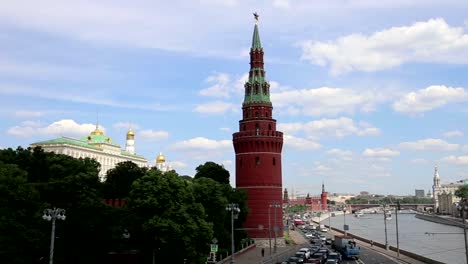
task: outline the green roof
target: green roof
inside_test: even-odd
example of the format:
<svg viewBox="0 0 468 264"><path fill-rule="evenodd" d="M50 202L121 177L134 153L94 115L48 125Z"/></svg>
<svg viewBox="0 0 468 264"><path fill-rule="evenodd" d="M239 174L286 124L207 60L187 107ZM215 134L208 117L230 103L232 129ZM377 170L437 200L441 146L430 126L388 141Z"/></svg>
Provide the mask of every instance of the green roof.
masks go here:
<svg viewBox="0 0 468 264"><path fill-rule="evenodd" d="M109 145L120 148L120 146L116 144L109 138L104 135L90 135L91 139L88 141L88 136L83 138L80 140L71 138L63 137L58 138L49 140L32 143L31 146L59 145L68 145L82 147L90 149L95 150L101 151L102 149L101 144ZM145 157L138 155L129 153L128 151L120 150L121 155L134 158L146 159Z"/></svg>
<svg viewBox="0 0 468 264"><path fill-rule="evenodd" d="M252 47L250 47L254 50L257 49L261 49L261 43L258 29L258 25L256 24L254 28L254 31L252 41Z"/></svg>
<svg viewBox="0 0 468 264"><path fill-rule="evenodd" d="M103 134L89 134L91 135L82 138L81 140L90 144L106 144L115 146L119 147L121 147L114 143L112 139Z"/></svg>
<svg viewBox="0 0 468 264"><path fill-rule="evenodd" d="M30 145L56 145L65 144L77 146L94 149L99 150L100 150L100 148L96 146L91 145L88 143L84 141L70 138L64 137L60 137L62 138L58 138L50 140L49 140L33 143Z"/></svg>

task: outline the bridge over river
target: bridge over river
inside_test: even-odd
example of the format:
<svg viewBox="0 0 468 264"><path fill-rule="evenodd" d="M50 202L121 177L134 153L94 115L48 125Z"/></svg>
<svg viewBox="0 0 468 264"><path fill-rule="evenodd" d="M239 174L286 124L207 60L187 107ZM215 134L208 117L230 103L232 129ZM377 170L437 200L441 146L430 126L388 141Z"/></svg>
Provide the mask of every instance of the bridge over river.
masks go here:
<svg viewBox="0 0 468 264"><path fill-rule="evenodd" d="M433 204L400 204L400 208L403 210L409 210L409 209L422 212L424 211L428 211L433 210ZM347 209L347 211L351 211L353 213L356 211L363 210L361 209L378 208L383 206L380 204L348 204L350 205L346 205ZM386 207L392 208L396 208L398 204L387 204Z"/></svg>

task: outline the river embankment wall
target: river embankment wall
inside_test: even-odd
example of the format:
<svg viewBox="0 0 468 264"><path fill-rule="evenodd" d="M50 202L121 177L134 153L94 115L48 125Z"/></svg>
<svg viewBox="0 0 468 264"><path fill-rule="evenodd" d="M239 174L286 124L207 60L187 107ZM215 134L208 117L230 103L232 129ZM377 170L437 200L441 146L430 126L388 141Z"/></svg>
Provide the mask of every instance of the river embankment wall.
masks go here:
<svg viewBox="0 0 468 264"><path fill-rule="evenodd" d="M421 214L419 213L415 215L416 218L424 220L441 224L455 226L463 228L463 224L461 220L452 217L450 218L443 217L435 215Z"/></svg>
<svg viewBox="0 0 468 264"><path fill-rule="evenodd" d="M440 262L436 260L425 257L405 250L399 249L400 256L401 255L406 256L406 257L420 261L424 263L433 264L445 264L444 262ZM354 239L368 244L372 247L377 247L382 249L386 249L385 244L379 243L363 237L347 232L346 234ZM336 233L344 234L344 231L340 229L326 225L325 225L333 231L338 232ZM397 248L393 246L389 246L389 250L395 252L399 251L398 250ZM314 217L312 220L313 221L318 224L320 223L316 220L320 220L319 219ZM327 217L320 219L322 220L327 218L329 217ZM407 262L405 263L409 263L411 262Z"/></svg>

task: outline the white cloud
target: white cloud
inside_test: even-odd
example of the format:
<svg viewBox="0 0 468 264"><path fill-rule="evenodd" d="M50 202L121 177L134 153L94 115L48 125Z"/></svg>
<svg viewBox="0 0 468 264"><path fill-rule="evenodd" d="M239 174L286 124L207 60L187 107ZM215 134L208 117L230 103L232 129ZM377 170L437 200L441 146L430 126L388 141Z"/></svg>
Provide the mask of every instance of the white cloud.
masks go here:
<svg viewBox="0 0 468 264"><path fill-rule="evenodd" d="M171 161L170 164L175 170L180 169L187 168L188 165L184 162L180 161Z"/></svg>
<svg viewBox="0 0 468 264"><path fill-rule="evenodd" d="M142 140L151 141L155 141L164 140L168 138L169 138L169 133L166 131L145 130L144 130L140 130L135 133L138 138L139 136Z"/></svg>
<svg viewBox="0 0 468 264"><path fill-rule="evenodd" d="M233 147L232 142L231 140L219 140L219 141L206 138L202 137L198 137L178 142L172 144L170 148L174 150L199 150L203 151L210 150L220 150L220 149L224 150Z"/></svg>
<svg viewBox="0 0 468 264"><path fill-rule="evenodd" d="M428 160L421 158L417 158L413 159L409 162L416 164L428 164L429 162Z"/></svg>
<svg viewBox="0 0 468 264"><path fill-rule="evenodd" d="M21 125L12 127L7 130L7 133L16 137L23 137L28 138L36 135L47 136L51 137L54 136L81 137L87 135L96 128L96 124L78 124L73 120L69 119L65 119L54 122L46 127L38 127L38 123L31 121L27 121L22 123ZM103 127L99 128L104 131Z"/></svg>
<svg viewBox="0 0 468 264"><path fill-rule="evenodd" d="M424 151L422 150L439 151L450 151L457 150L460 146L457 144L452 144L440 139L428 138L429 139L425 139L409 142L403 142L399 144L399 147L403 149L413 150Z"/></svg>
<svg viewBox="0 0 468 264"><path fill-rule="evenodd" d="M278 124L278 130L282 131L288 134L293 134L297 133L301 131L305 133L306 136L311 138L332 137L342 138L343 137L355 134L360 136L369 135L376 135L380 134L380 129L373 127L367 123L362 123L356 124L352 119L344 117L334 119L323 119L309 122L305 123L282 123Z"/></svg>
<svg viewBox="0 0 468 264"><path fill-rule="evenodd" d="M230 78L228 74L224 73L216 73L216 74L208 77L205 81L209 83L213 83L213 85L207 88L200 90L200 94L205 96L218 97L229 98L231 90L229 85L230 83Z"/></svg>
<svg viewBox="0 0 468 264"><path fill-rule="evenodd" d="M321 145L313 141L307 139L295 137L290 135L284 135L284 145L291 148L299 150L314 150L318 149L322 146Z"/></svg>
<svg viewBox="0 0 468 264"><path fill-rule="evenodd" d="M372 149L368 148L363 151L362 155L366 157L377 158L388 158L396 156L397 156L401 153L399 151L385 148L378 148Z"/></svg>
<svg viewBox="0 0 468 264"><path fill-rule="evenodd" d="M227 131L227 132L231 131L231 128L229 127L223 127L218 129L222 131Z"/></svg>
<svg viewBox="0 0 468 264"><path fill-rule="evenodd" d="M420 113L430 111L448 104L460 102L468 100L468 93L462 88L457 88L442 86L430 86L424 89L419 90L415 92L411 92L405 95L393 104L393 108L395 111L412 114L416 113Z"/></svg>
<svg viewBox="0 0 468 264"><path fill-rule="evenodd" d="M330 155L338 157L344 160L351 160L353 152L348 150L344 150L336 148L334 148L329 150L325 153L328 155Z"/></svg>
<svg viewBox="0 0 468 264"><path fill-rule="evenodd" d="M220 101L215 101L213 102L206 103L204 104L200 104L195 107L194 111L199 113L210 114L223 114L229 111L231 111L235 112L239 106L234 104Z"/></svg>
<svg viewBox="0 0 468 264"><path fill-rule="evenodd" d="M455 131L450 131L444 132L443 136L449 138L454 137L463 137L464 135L464 133L462 131L458 130L453 130Z"/></svg>
<svg viewBox="0 0 468 264"><path fill-rule="evenodd" d="M410 26L394 27L367 35L357 33L338 38L337 40L325 42L315 41L305 41L301 43L302 51L302 59L307 60L316 65L325 66L329 65L332 74L339 74L354 71L365 71L369 72L387 69L409 62L460 63L464 64L468 63L468 36L464 32L464 27L451 27L441 18L415 23Z"/></svg>
<svg viewBox="0 0 468 264"><path fill-rule="evenodd" d="M16 111L15 113L15 117L21 118L25 118L38 117L45 115L44 114L43 112L35 111L28 111L22 110L24 111Z"/></svg>
<svg viewBox="0 0 468 264"><path fill-rule="evenodd" d="M139 125L129 122L116 122L118 123L114 123L112 126L117 129L125 129L127 130L131 128L133 130L139 129L140 128Z"/></svg>
<svg viewBox="0 0 468 264"><path fill-rule="evenodd" d="M271 94L271 99L276 108L280 108L280 111L288 113L293 108L293 113L299 113L310 116L318 116L322 115L329 116L335 116L341 113L351 114L357 111L364 112L369 112L374 110L376 105L379 101L383 101L382 94L379 94L368 91L363 92L350 89L324 87L320 87L322 88L294 90L288 89L278 91ZM283 109L288 109L287 111L283 111Z"/></svg>
<svg viewBox="0 0 468 264"><path fill-rule="evenodd" d="M272 4L275 7L283 9L288 8L290 8L290 4L289 0L274 0Z"/></svg>
<svg viewBox="0 0 468 264"><path fill-rule="evenodd" d="M442 162L451 163L449 164L464 165L468 165L468 156L455 156L451 155L453 156L448 156L441 159Z"/></svg>

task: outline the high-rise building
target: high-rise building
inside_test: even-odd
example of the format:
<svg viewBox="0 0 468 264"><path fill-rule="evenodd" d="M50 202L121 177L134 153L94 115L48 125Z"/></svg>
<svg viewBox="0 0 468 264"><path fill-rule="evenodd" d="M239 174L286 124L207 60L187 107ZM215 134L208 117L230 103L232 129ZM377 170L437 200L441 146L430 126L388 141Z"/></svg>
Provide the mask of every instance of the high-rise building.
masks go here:
<svg viewBox="0 0 468 264"><path fill-rule="evenodd" d="M236 188L246 190L248 197L247 203L250 211L244 225L251 238L265 238L269 236L268 230L275 230L274 226L278 226L278 237L282 236L282 169L281 155L283 143L283 133L276 130L276 122L272 113L273 108L270 98L270 86L265 77L264 62L263 58L264 52L260 40L258 25L258 15L256 19L250 53L250 68L248 81L244 84L245 92L242 108L243 118L239 122L239 132L233 133L233 143L236 156Z"/></svg>
<svg viewBox="0 0 468 264"><path fill-rule="evenodd" d="M415 189L415 197L418 198L424 198L425 196L425 191L420 189Z"/></svg>

